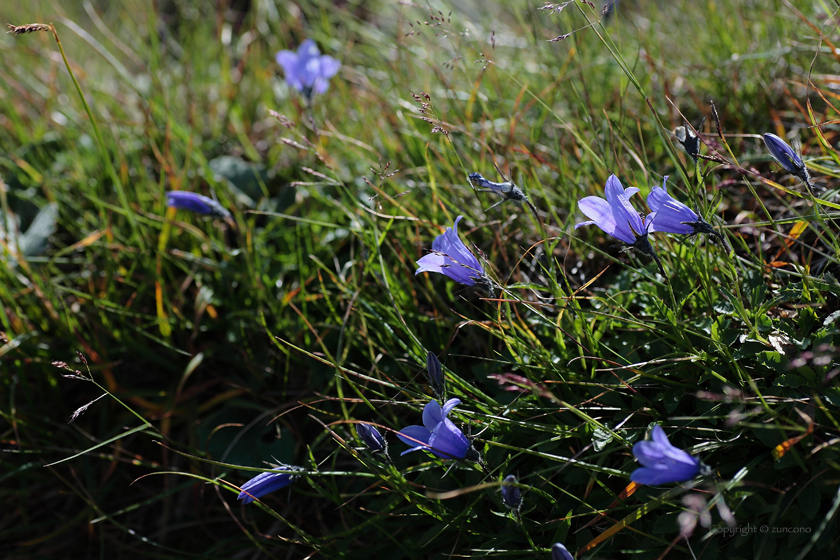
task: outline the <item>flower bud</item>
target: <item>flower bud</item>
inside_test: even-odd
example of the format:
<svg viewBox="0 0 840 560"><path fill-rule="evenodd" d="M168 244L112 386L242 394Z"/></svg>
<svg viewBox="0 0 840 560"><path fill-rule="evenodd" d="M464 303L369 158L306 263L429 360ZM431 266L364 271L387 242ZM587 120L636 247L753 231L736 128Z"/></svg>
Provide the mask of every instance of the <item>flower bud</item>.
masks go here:
<svg viewBox="0 0 840 560"><path fill-rule="evenodd" d="M356 430L358 435L371 451L375 453L380 452L386 449L387 445L385 438L381 435L375 427L369 424L364 423L356 424Z"/></svg>
<svg viewBox="0 0 840 560"><path fill-rule="evenodd" d="M513 485L517 483L517 478L513 475L508 475L504 480L501 489L502 498L505 504L512 509L519 509L521 502L521 493L519 488Z"/></svg>

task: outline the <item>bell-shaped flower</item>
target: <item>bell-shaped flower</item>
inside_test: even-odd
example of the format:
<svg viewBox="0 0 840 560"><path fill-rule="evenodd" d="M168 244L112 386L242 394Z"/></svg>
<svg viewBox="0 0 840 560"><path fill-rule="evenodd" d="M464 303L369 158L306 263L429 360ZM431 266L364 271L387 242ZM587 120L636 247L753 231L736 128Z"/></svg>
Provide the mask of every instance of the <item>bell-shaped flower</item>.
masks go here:
<svg viewBox="0 0 840 560"><path fill-rule="evenodd" d="M489 288L492 284L479 261L460 239L457 231L458 223L464 217L459 215L456 219L453 228L447 228L444 233L436 237L432 245L432 252L424 256L415 263L419 266L415 274L419 274L423 272L435 272L440 273L462 284L469 286L481 285Z"/></svg>
<svg viewBox="0 0 840 560"><path fill-rule="evenodd" d="M385 451L387 452L387 443L385 439L375 427L366 423L356 424L356 430L358 435L371 451L375 453Z"/></svg>
<svg viewBox="0 0 840 560"><path fill-rule="evenodd" d="M436 355L432 352L428 352L427 357L427 373L430 385L437 398L443 400L445 389L444 379L441 365Z"/></svg>
<svg viewBox="0 0 840 560"><path fill-rule="evenodd" d="M504 478L501 488L502 499L507 506L512 509L518 510L521 504L521 492L519 488L513 485L517 484L517 478L511 474Z"/></svg>
<svg viewBox="0 0 840 560"><path fill-rule="evenodd" d="M648 239L648 233L653 218L652 214L642 219L638 213L629 202L629 198L639 192L639 188L631 187L624 189L616 175L611 175L608 179L605 186L605 193L606 199L595 196L589 196L582 199L578 202L579 209L591 220L576 224L575 229L588 225L596 225L607 234L620 241L628 248L632 248L654 258L663 276L665 276L664 270Z"/></svg>
<svg viewBox="0 0 840 560"><path fill-rule="evenodd" d="M552 560L574 560L574 558L570 552L566 548L563 544L559 543L555 543L551 550L551 554Z"/></svg>
<svg viewBox="0 0 840 560"><path fill-rule="evenodd" d="M229 219L231 215L229 211L222 207L220 203L208 197L195 193L183 191L170 191L166 193L168 207L187 210L204 215L208 215L225 219Z"/></svg>
<svg viewBox="0 0 840 560"><path fill-rule="evenodd" d="M700 474L702 465L699 459L671 445L662 427L657 425L652 429L651 440L637 442L633 448L633 454L643 466L632 473L630 479L638 484L655 485L687 481Z"/></svg>
<svg viewBox="0 0 840 560"><path fill-rule="evenodd" d="M776 135L771 133L764 133L763 138L766 146L776 161L786 170L806 183L809 189L811 188L810 177L806 166L800 157L786 142Z"/></svg>
<svg viewBox="0 0 840 560"><path fill-rule="evenodd" d="M776 135L771 133L764 133L763 138L766 146L772 155L783 168L794 175L799 176L803 169L805 169L805 165L799 156L786 142Z"/></svg>
<svg viewBox="0 0 840 560"><path fill-rule="evenodd" d="M654 231L677 234L695 235L701 233L709 234L723 244L723 238L715 231L713 227L691 208L675 199L668 194L666 184L668 176L663 177L662 187L654 186L648 196L647 201L649 207L653 213L650 226L650 231Z"/></svg>
<svg viewBox="0 0 840 560"><path fill-rule="evenodd" d="M576 224L575 229L588 225L596 225L609 235L630 246L634 246L639 238L646 237L650 220L650 215L643 221L639 214L632 206L629 201L630 197L639 192L639 188L631 187L624 189L616 176L612 175L608 178L605 188L606 199L594 196L585 197L578 202L579 209L592 221L583 222Z"/></svg>
<svg viewBox="0 0 840 560"><path fill-rule="evenodd" d="M295 481L298 477L295 473L302 469L292 466L285 466L270 472L263 472L250 480L241 486L241 491L238 498L244 504L248 504L261 497L267 494L283 488Z"/></svg>
<svg viewBox="0 0 840 560"><path fill-rule="evenodd" d="M276 53L276 61L283 69L286 81L289 86L301 92L309 99L315 94L324 94L329 88L329 79L337 73L341 66L339 61L328 55L321 55L316 43L311 39L305 39L296 52L285 50Z"/></svg>
<svg viewBox="0 0 840 560"><path fill-rule="evenodd" d="M413 425L405 428L396 434L399 439L411 447L400 455L421 450L429 451L439 457L446 459L456 459L479 460L478 452L473 448L465 435L447 416L454 407L461 403L460 399L454 398L446 402L442 408L437 401L433 400L424 407L423 416L423 426Z"/></svg>

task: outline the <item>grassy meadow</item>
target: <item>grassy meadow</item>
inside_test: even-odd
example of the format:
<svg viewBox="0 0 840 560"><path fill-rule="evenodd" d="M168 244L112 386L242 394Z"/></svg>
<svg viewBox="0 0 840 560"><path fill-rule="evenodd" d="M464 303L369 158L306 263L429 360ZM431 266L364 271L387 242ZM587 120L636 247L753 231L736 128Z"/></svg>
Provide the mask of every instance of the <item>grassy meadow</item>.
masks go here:
<svg viewBox="0 0 840 560"><path fill-rule="evenodd" d="M827 559L840 557L840 195L839 3L827 0L620 0L607 13L599 3L511 1L278 0L33 0L0 5L0 23L54 25L52 30L0 34L0 491L0 540L5 558L316 559L552 558L551 545L562 542L575 558ZM697 211L721 237L648 234L662 266L589 224L577 201L601 195L611 174L642 192L630 199L637 211L666 174L670 195ZM448 417L472 439L485 465L406 451L395 432L420 422L424 407L434 396L425 371L428 351L443 363L447 397L462 401ZM646 485L631 483L634 444L647 438L659 424L673 445L701 459L711 472L681 483ZM479 258L496 287L492 294L430 272L415 275L416 263L460 214L459 236ZM308 99L288 84L274 54L308 39L342 64L326 92ZM236 500L244 482L280 463L303 468L297 481L246 506ZM776 163L761 139L769 131L795 146L810 171L812 189ZM215 197L232 215L227 220L167 207L166 193L175 189ZM479 190L466 179L472 172L520 186L534 208ZM366 448L354 429L359 421L373 423L389 443L389 458ZM695 163L672 131L688 124L700 133L700 156ZM506 507L499 490L512 473L523 498L519 510Z"/></svg>

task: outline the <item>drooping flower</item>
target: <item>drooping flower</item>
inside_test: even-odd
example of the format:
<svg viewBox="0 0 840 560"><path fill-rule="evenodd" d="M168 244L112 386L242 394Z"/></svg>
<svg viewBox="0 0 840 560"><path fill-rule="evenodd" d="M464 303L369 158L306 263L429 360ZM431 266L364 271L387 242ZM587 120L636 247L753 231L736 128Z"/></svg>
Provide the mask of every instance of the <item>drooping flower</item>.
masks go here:
<svg viewBox="0 0 840 560"><path fill-rule="evenodd" d="M217 201L205 196L191 192L181 191L170 191L166 193L168 207L188 210L199 214L212 216L227 219L231 217L230 212L226 209Z"/></svg>
<svg viewBox="0 0 840 560"><path fill-rule="evenodd" d="M428 351L427 358L427 373L429 382L436 397L443 400L445 388L442 367L437 357L434 353Z"/></svg>
<svg viewBox="0 0 840 560"><path fill-rule="evenodd" d="M631 474L631 481L641 484L656 485L674 482L681 482L689 480L700 474L702 465L699 459L671 445L662 427L657 425L652 429L651 440L637 442L633 448L633 454L643 466Z"/></svg>
<svg viewBox="0 0 840 560"><path fill-rule="evenodd" d="M723 244L723 239L708 222L688 206L676 200L667 193L667 183L668 175L663 177L662 187L654 186L648 196L647 201L649 207L653 213L649 230L668 233L694 235L701 233L709 234Z"/></svg>
<svg viewBox="0 0 840 560"><path fill-rule="evenodd" d="M383 451L387 451L387 443L385 439L375 427L366 423L356 424L356 430L358 435L371 451L375 453Z"/></svg>
<svg viewBox="0 0 840 560"><path fill-rule="evenodd" d="M454 398L446 402L442 408L437 401L433 400L424 407L423 416L423 426L416 425L408 426L396 434L400 440L412 447L405 451L401 455L420 450L426 450L441 458L448 459L462 459L478 461L480 456L463 433L447 416L454 407L461 403L460 399Z"/></svg>
<svg viewBox="0 0 840 560"><path fill-rule="evenodd" d="M596 225L607 234L622 242L628 248L632 248L654 258L663 276L665 276L664 270L648 239L648 233L653 216L649 215L643 219L630 203L629 198L639 192L639 188L631 187L624 189L616 176L612 174L608 179L605 186L605 193L606 199L595 196L589 196L582 199L578 202L579 209L592 221L583 222L576 224L575 229L588 225Z"/></svg>
<svg viewBox="0 0 840 560"><path fill-rule="evenodd" d="M279 51L276 55L276 61L283 68L286 82L291 87L303 93L310 100L314 94L324 94L329 88L329 79L337 73L341 66L339 61L328 55L321 55L316 43L311 39L305 39L296 52L285 50Z"/></svg>
<svg viewBox="0 0 840 560"><path fill-rule="evenodd" d="M519 488L513 485L517 483L517 478L511 474L504 478L501 490L502 497L505 504L512 509L518 510L521 504L521 493Z"/></svg>
<svg viewBox="0 0 840 560"><path fill-rule="evenodd" d="M576 224L575 229L588 225L596 225L606 233L630 246L634 246L640 238L646 238L650 215L643 221L636 210L632 206L629 201L630 197L639 192L639 188L631 187L624 189L616 176L612 174L608 179L605 186L605 193L606 199L594 196L585 197L578 202L579 209L592 220Z"/></svg>
<svg viewBox="0 0 840 560"><path fill-rule="evenodd" d="M248 504L265 495L285 487L295 481L298 477L295 473L301 470L299 467L289 466L284 466L283 468L268 472L263 472L250 480L241 486L241 491L237 498L244 504Z"/></svg>
<svg viewBox="0 0 840 560"><path fill-rule="evenodd" d="M563 544L559 543L555 543L552 548L551 552L552 560L574 560L574 558L570 552L566 548Z"/></svg>
<svg viewBox="0 0 840 560"><path fill-rule="evenodd" d="M764 133L763 138L766 146L776 161L786 170L806 183L809 189L811 188L810 177L806 167L803 161L789 145L776 135L771 133Z"/></svg>
<svg viewBox="0 0 840 560"><path fill-rule="evenodd" d="M492 284L479 261L471 251L462 242L457 231L458 223L464 217L459 215L456 219L453 228L447 228L444 233L436 237L432 245L432 252L424 256L416 262L419 266L415 274L419 274L423 272L438 272L462 284L469 286L481 285L490 288Z"/></svg>

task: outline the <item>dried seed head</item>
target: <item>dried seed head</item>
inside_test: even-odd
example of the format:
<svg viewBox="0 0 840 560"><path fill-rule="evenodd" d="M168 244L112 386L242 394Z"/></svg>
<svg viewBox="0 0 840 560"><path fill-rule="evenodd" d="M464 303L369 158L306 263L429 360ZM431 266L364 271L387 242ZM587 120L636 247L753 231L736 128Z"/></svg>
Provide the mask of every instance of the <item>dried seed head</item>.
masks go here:
<svg viewBox="0 0 840 560"><path fill-rule="evenodd" d="M20 26L16 26L11 24L7 24L9 30L7 33L18 35L26 34L41 31L47 31L51 30L51 26L44 24L39 24L27 24Z"/></svg>

